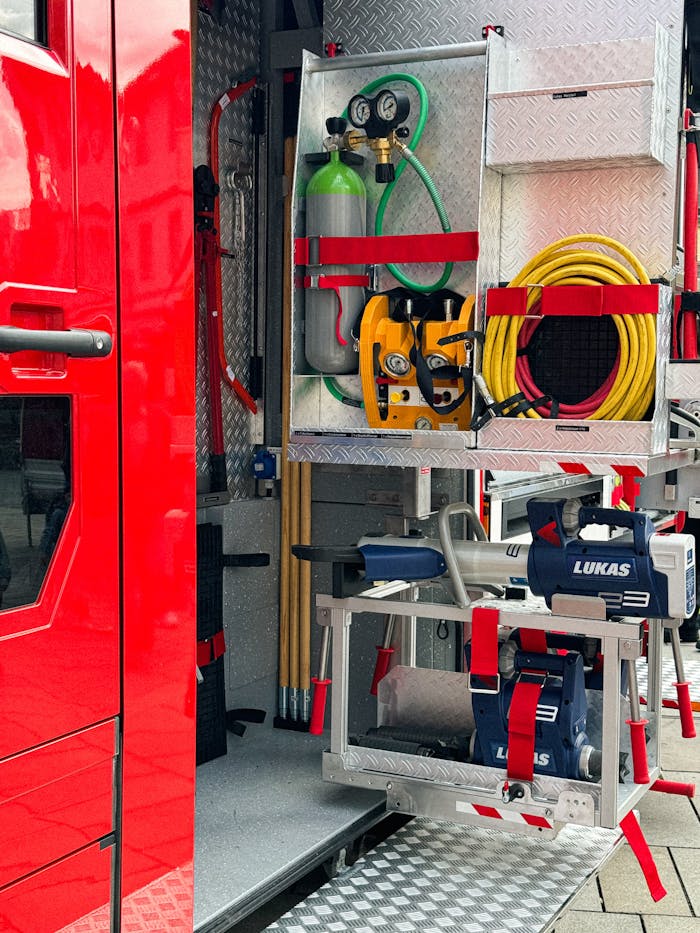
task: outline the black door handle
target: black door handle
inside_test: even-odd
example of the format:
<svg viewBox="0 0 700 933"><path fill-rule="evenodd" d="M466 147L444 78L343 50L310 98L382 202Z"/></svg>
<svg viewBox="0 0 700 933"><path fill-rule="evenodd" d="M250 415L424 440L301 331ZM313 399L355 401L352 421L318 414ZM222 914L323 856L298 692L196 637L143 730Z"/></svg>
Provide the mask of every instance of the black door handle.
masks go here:
<svg viewBox="0 0 700 933"><path fill-rule="evenodd" d="M62 353L72 357L107 357L112 350L112 338L108 333L96 330L74 329L60 331L28 329L10 325L0 326L0 353L12 353L30 350L54 353Z"/></svg>

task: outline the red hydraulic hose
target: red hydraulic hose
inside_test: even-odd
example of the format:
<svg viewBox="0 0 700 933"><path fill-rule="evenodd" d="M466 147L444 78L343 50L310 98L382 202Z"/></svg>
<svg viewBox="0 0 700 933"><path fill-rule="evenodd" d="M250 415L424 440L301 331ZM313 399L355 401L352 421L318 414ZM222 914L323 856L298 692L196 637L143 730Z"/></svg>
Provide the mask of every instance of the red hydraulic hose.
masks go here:
<svg viewBox="0 0 700 933"><path fill-rule="evenodd" d="M603 403L615 380L619 364L619 352L613 368L602 385L588 398L577 403L571 404L561 403L556 417L564 419L586 419ZM537 386L532 375L528 358L523 352L516 358L516 379L519 386L530 402L541 397L543 393ZM524 351L538 326L541 322L535 318L524 322L519 334L517 346L518 350ZM552 407L551 403L545 403L536 409L543 418L549 418Z"/></svg>
<svg viewBox="0 0 700 933"><path fill-rule="evenodd" d="M692 110L686 109L684 115L684 125L686 132L685 196L684 207L684 282L683 287L685 292L697 292L697 236L698 214L698 156L696 136L694 129ZM683 316L682 354L684 359L698 359L697 318L695 312L687 311Z"/></svg>
<svg viewBox="0 0 700 933"><path fill-rule="evenodd" d="M211 307L218 310L214 324L216 328L216 352L218 356L221 376L251 412L256 414L257 408L255 401L236 377L226 357L222 308L222 295L221 258L222 252L220 238L220 212L219 201L217 197L214 208L214 225L217 247L215 285L215 301ZM229 104L257 85L257 79L253 78L229 89L218 99L212 110L209 129L209 162L215 183L219 185L219 126L222 114Z"/></svg>

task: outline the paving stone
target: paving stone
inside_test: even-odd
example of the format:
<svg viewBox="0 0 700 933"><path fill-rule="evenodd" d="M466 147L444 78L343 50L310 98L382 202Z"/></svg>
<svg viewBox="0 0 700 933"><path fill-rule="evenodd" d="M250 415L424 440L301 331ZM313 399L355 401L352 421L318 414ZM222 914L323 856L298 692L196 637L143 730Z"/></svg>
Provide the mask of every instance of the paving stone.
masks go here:
<svg viewBox="0 0 700 933"><path fill-rule="evenodd" d="M700 851L686 848L680 848L672 847L671 854L694 912L700 916Z"/></svg>
<svg viewBox="0 0 700 933"><path fill-rule="evenodd" d="M667 896L657 903L653 902L636 859L629 846L622 845L600 873L600 880L605 910L609 912L644 914L668 914L676 916L691 916L690 908L667 848L655 846L651 848L662 882L667 892Z"/></svg>
<svg viewBox="0 0 700 933"><path fill-rule="evenodd" d="M595 912L571 910L564 915L556 924L553 933L644 933L640 917L632 914L608 913L599 913Z"/></svg>
<svg viewBox="0 0 700 933"><path fill-rule="evenodd" d="M700 933L700 918L664 916L652 916L644 915L643 920L646 933ZM592 929L591 933L595 933Z"/></svg>
<svg viewBox="0 0 700 933"><path fill-rule="evenodd" d="M700 739L683 739L680 733L680 726L664 719L661 737L661 768L679 771L697 771L700 754ZM696 729L700 737L700 724L697 724Z"/></svg>
<svg viewBox="0 0 700 933"><path fill-rule="evenodd" d="M570 910L591 912L596 911L602 912L602 905L596 877L588 880L571 903Z"/></svg>
<svg viewBox="0 0 700 933"><path fill-rule="evenodd" d="M650 845L689 847L700 848L700 823L689 799L681 796L650 792L639 803L640 820L646 839Z"/></svg>

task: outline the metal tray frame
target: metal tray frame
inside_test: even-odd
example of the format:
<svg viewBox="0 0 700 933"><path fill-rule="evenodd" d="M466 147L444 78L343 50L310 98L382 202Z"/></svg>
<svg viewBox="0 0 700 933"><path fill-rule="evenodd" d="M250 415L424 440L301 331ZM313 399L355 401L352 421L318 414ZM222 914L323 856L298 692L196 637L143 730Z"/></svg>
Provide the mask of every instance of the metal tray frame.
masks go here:
<svg viewBox="0 0 700 933"><path fill-rule="evenodd" d="M416 601L417 586L396 582L355 597L337 599L327 595L317 595L317 622L332 629L332 694L330 750L323 754L323 775L327 781L386 791L388 810L473 825L494 826L493 819L475 813L474 804L494 808L504 814L499 827L531 835L555 835L564 823L614 828L639 802L659 775L661 688L662 621L649 619L648 654L649 671L646 715L650 740L647 747L651 783L647 785L634 784L630 775L623 784L619 782L621 660L633 662L642 654L642 621L629 618L613 621L580 615L590 606L592 615L600 615L599 601L561 597L553 614L531 599L520 604L478 600L466 608ZM504 770L364 748L349 745L348 702L350 632L355 615L383 612L403 619L399 663L414 667L417 618L470 623L473 609L479 606L500 607L500 624L508 628L525 627L542 631L556 631L601 638L604 658L602 764L601 780L597 783L538 775L525 784L524 798L503 803ZM549 822L551 829L519 822L517 814L535 815Z"/></svg>

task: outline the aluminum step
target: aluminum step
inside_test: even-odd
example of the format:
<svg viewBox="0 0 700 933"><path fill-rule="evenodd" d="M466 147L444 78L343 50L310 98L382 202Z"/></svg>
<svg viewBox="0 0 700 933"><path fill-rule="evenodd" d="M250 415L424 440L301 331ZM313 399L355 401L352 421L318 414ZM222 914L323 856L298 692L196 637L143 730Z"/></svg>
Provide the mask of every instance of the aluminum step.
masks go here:
<svg viewBox="0 0 700 933"><path fill-rule="evenodd" d="M600 869L622 839L621 831L577 826L566 826L554 840L517 836L500 831L415 818L343 873L330 881L266 929L288 933L445 933L540 933L550 928L585 882Z"/></svg>

